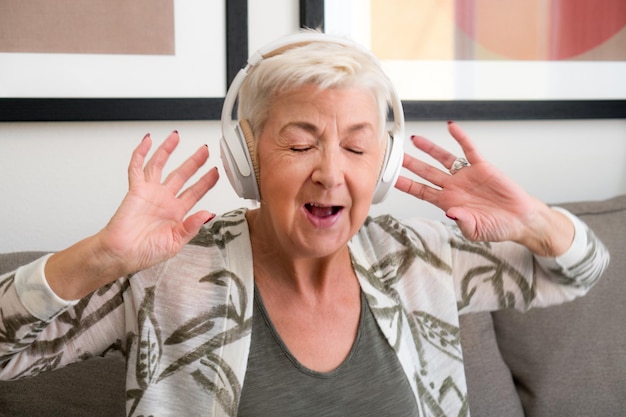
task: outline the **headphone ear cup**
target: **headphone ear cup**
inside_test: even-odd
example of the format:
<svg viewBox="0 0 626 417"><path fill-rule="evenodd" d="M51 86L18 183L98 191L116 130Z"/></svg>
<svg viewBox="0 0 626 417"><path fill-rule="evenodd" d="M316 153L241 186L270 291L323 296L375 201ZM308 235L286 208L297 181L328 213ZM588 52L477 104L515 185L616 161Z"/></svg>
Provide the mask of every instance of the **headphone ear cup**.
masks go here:
<svg viewBox="0 0 626 417"><path fill-rule="evenodd" d="M381 202L385 199L389 192L394 186L402 166L403 152L403 141L395 139L391 131L387 136L387 145L385 149L385 153L377 184L373 198L371 203L376 204Z"/></svg>
<svg viewBox="0 0 626 417"><path fill-rule="evenodd" d="M223 128L223 134L220 144L221 157L224 168L228 178L236 193L242 198L260 201L257 179L258 171L255 167L256 156L250 154L250 149L254 150L256 146L249 146L248 141L254 145L254 139L248 123L244 121L246 123L237 123L226 129Z"/></svg>
<svg viewBox="0 0 626 417"><path fill-rule="evenodd" d="M256 143L252 129L247 119L243 119L239 121L240 128L243 135L250 159L257 184L256 185L258 188L259 175L260 171L256 151Z"/></svg>

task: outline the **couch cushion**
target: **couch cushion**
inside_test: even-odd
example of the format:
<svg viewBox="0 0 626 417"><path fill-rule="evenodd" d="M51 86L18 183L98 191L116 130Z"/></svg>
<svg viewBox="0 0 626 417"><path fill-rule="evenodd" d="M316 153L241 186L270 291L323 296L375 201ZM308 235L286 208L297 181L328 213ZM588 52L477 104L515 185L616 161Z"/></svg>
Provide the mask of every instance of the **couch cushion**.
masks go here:
<svg viewBox="0 0 626 417"><path fill-rule="evenodd" d="M624 415L626 392L626 283L625 279L626 263L626 195L605 201L564 204L560 205L581 217L608 247L611 254L611 263L606 273L594 288L584 297L563 305L533 310L523 314L512 311L502 311L492 314L500 350L505 361L509 365L527 416L532 417L593 417Z"/></svg>
<svg viewBox="0 0 626 417"><path fill-rule="evenodd" d="M468 388L468 399L471 417L524 417L523 410L509 369L503 360L497 345L491 314L486 312L468 314L460 316L461 343L463 350L465 371Z"/></svg>
<svg viewBox="0 0 626 417"><path fill-rule="evenodd" d="M0 417L47 417L52 416L75 417L120 417L125 416L125 373L124 359L120 356L108 356L104 358L94 358L83 362L72 364L57 370L41 374L35 377L22 379L15 381L0 381Z"/></svg>
<svg viewBox="0 0 626 417"><path fill-rule="evenodd" d="M111 355L104 358L95 358L30 378L26 378L15 381L0 381L0 417L45 417L52 416L75 417L91 416L96 417L112 417L125 415L125 363L121 355ZM11 271L43 255L43 252L21 252L8 254L0 254L0 274Z"/></svg>

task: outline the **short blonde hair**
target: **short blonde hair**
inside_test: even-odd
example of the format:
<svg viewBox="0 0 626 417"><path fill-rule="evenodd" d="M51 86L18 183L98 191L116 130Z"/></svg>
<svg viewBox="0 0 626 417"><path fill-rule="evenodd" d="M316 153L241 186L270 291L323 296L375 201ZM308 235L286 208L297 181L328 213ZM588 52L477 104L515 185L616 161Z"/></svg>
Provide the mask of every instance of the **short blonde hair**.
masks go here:
<svg viewBox="0 0 626 417"><path fill-rule="evenodd" d="M315 84L321 89L344 88L348 87L361 88L371 93L377 105L380 117L378 121L381 139L385 129L391 98L392 84L384 73L377 59L368 51L359 46L329 41L314 41L289 47L283 51L264 59L251 68L239 91L237 115L240 120L247 120L255 137L262 130L267 119L272 99L281 93L308 84Z"/></svg>

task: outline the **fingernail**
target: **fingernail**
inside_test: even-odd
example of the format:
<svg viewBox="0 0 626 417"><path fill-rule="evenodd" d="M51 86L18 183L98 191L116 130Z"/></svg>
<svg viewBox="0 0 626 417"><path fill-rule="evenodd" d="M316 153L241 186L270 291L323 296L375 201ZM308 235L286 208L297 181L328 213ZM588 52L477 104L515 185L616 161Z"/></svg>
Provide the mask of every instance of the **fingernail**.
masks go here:
<svg viewBox="0 0 626 417"><path fill-rule="evenodd" d="M173 133L178 134L179 133L178 130L174 130Z"/></svg>
<svg viewBox="0 0 626 417"><path fill-rule="evenodd" d="M204 224L207 224L208 223L216 217L215 213L214 215L213 213L205 222Z"/></svg>
<svg viewBox="0 0 626 417"><path fill-rule="evenodd" d="M455 217L446 213L445 216L454 221L456 221L459 219Z"/></svg>
<svg viewBox="0 0 626 417"><path fill-rule="evenodd" d="M452 124L454 122L451 120L449 120L447 121L448 125Z"/></svg>

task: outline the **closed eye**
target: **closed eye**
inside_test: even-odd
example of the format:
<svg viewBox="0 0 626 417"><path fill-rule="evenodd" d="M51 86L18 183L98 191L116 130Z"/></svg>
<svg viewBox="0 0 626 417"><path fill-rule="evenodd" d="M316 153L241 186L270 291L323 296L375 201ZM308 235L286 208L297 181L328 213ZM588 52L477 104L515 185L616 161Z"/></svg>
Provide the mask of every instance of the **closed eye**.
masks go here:
<svg viewBox="0 0 626 417"><path fill-rule="evenodd" d="M294 152L305 152L313 148L309 147L291 147L290 150Z"/></svg>

